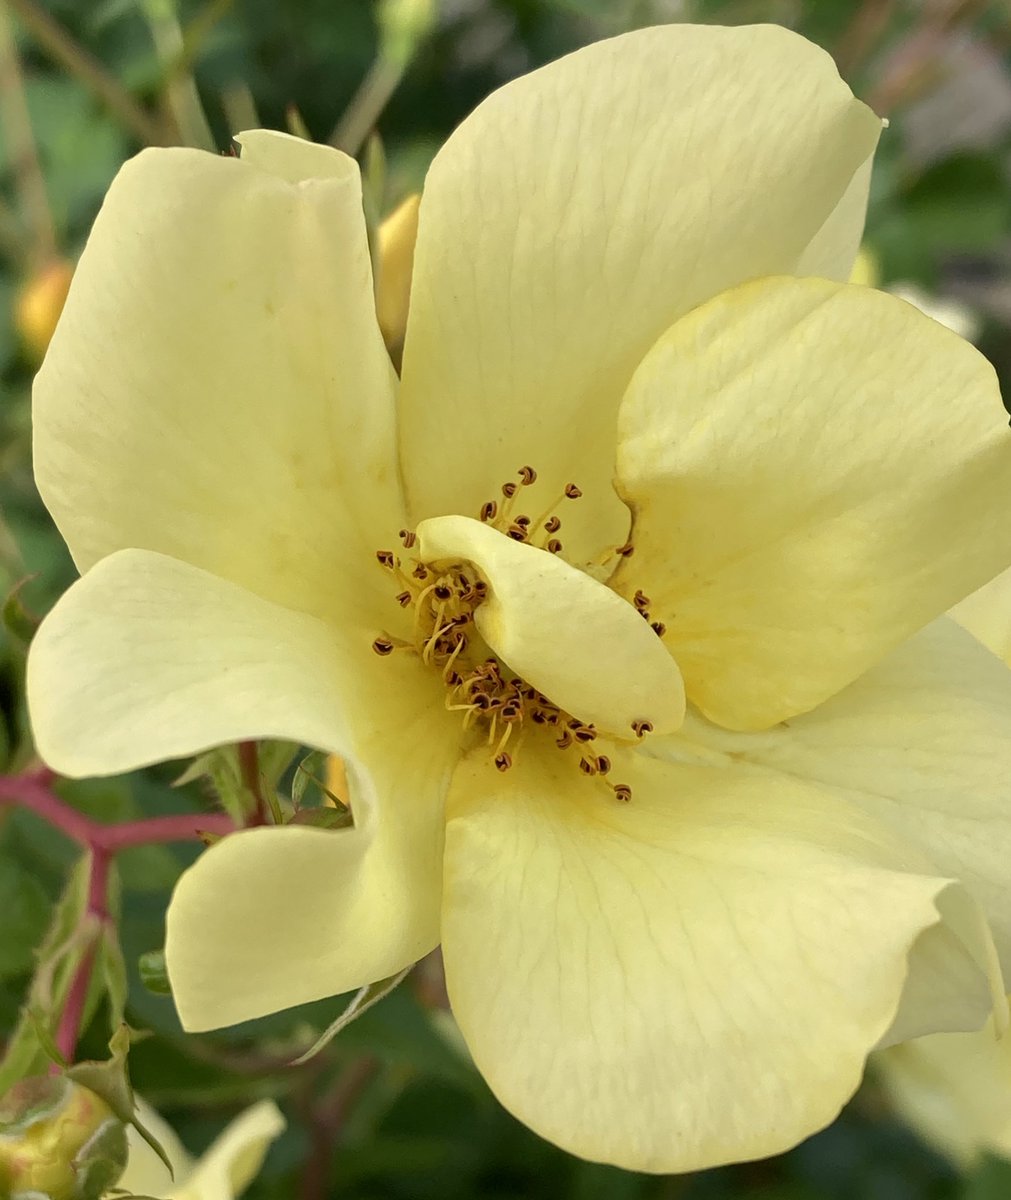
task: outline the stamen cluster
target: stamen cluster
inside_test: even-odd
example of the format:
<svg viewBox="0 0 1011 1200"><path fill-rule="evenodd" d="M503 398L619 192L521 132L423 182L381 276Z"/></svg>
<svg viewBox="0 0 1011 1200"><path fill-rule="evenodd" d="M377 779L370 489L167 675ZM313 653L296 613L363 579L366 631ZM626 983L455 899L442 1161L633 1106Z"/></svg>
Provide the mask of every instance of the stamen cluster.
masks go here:
<svg viewBox="0 0 1011 1200"><path fill-rule="evenodd" d="M462 712L465 730L482 724L487 730L487 743L499 771L512 768L520 745L530 726L539 726L552 735L558 750L579 752L578 770L605 783L616 799L626 803L633 795L628 784L613 784L607 778L612 766L609 756L594 752L597 729L566 712L523 679L508 674L481 637L474 622L474 612L487 596L487 585L469 563L431 564L415 558L406 563L393 550L376 551L378 564L393 575L398 584L397 604L414 612L413 636L410 641L384 634L374 640L372 649L382 657L402 649L419 655L424 663L439 671L447 688L445 703L448 711ZM490 499L480 507L478 518L512 539L556 555L564 549L557 535L563 524L555 509L564 500L578 500L583 492L571 482L535 521L523 513L513 515L516 497L537 480L537 472L526 465L518 471L518 479L505 482L501 488L502 500ZM418 540L413 530L402 529L398 534L404 550L411 550ZM639 739L653 730L649 720L635 721L631 729ZM648 598L637 592L635 608L649 621ZM630 542L609 552L625 558L634 552ZM660 636L665 630L660 622L649 622Z"/></svg>

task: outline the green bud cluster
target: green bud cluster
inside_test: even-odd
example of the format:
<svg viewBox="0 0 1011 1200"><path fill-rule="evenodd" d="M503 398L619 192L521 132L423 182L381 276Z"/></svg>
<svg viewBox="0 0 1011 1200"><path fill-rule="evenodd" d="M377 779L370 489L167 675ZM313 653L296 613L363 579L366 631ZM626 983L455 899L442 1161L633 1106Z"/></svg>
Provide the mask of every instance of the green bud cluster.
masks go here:
<svg viewBox="0 0 1011 1200"><path fill-rule="evenodd" d="M105 1101L89 1089L63 1076L42 1076L23 1079L0 1098L0 1196L10 1200L97 1200L118 1181L127 1163L127 1141L125 1127Z"/></svg>

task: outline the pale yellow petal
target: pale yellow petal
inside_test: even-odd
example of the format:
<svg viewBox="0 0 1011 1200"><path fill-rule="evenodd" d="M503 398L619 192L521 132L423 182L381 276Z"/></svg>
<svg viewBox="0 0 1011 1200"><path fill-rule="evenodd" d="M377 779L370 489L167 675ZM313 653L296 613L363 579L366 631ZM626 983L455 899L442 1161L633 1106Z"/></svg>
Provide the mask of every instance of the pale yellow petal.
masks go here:
<svg viewBox="0 0 1011 1200"><path fill-rule="evenodd" d="M728 28L670 24L598 42L494 92L454 133L431 165L422 200L403 373L401 442L407 492L414 519L456 511L470 516L523 463L537 468L555 493L574 479L586 496L569 529L573 552L593 552L592 537L623 543L628 518L613 498L614 424L620 396L643 353L674 319L726 288L757 275L793 272L875 146L881 123L849 93L826 52L779 26Z"/></svg>
<svg viewBox="0 0 1011 1200"><path fill-rule="evenodd" d="M1011 570L1004 572L959 603L950 611L950 615L1011 667Z"/></svg>
<svg viewBox="0 0 1011 1200"><path fill-rule="evenodd" d="M802 254L793 273L799 276L815 276L840 281L870 284L872 280L855 277L862 254L860 245L864 227L874 156L869 156L854 175L841 200Z"/></svg>
<svg viewBox="0 0 1011 1200"><path fill-rule="evenodd" d="M259 1171L270 1145L285 1129L285 1121L277 1106L268 1099L254 1105L233 1121L202 1156L191 1174L168 1194L168 1200L234 1200L243 1193Z"/></svg>
<svg viewBox="0 0 1011 1200"><path fill-rule="evenodd" d="M967 1168L986 1151L1011 1158L1011 1037L997 1038L992 1023L977 1033L940 1034L911 1041L888 1050L874 1057L875 1075L899 1114L930 1146Z"/></svg>
<svg viewBox="0 0 1011 1200"><path fill-rule="evenodd" d="M332 832L304 827L262 828L231 835L203 854L178 884L168 917L167 960L175 1000L184 1023L193 1029L221 1025L343 991L392 973L425 954L437 941L443 824L441 800L457 753L460 723L444 709L442 682L405 655L379 660L369 647L376 631L349 625L338 628L270 603L206 573L151 552L125 550L100 562L61 599L36 636L29 658L28 699L40 754L68 775L106 774L240 740L273 736L340 754L347 767L355 827Z"/></svg>
<svg viewBox="0 0 1011 1200"><path fill-rule="evenodd" d="M1011 491L1011 434L992 367L978 352L907 304L870 289L818 280L778 279L756 281L724 294L680 321L657 343L636 374L621 407L618 484L634 510L634 557L622 561L615 584L627 595L644 589L682 671L689 698L712 720L731 728L760 729L811 709L850 682L908 636L1011 562L1011 525L996 518Z"/></svg>
<svg viewBox="0 0 1011 1200"><path fill-rule="evenodd" d="M907 864L904 849L860 811L805 781L740 766L733 758L682 742L681 760L674 767L631 754L614 763L634 792L624 806L561 758L532 755L500 777L480 757L467 761L456 778L449 802L442 946L452 1007L477 1065L503 1104L537 1132L577 1155L638 1170L679 1172L778 1153L831 1121L859 1083L866 1055L891 1026L901 1002L910 951L922 933L941 922L939 907L956 888ZM964 1008L967 1020L982 1021L990 983L979 971Z"/></svg>
<svg viewBox="0 0 1011 1200"><path fill-rule="evenodd" d="M740 735L710 731L709 740L723 750L786 779L802 778L834 792L888 826L913 850L932 862L939 874L961 880L986 911L1007 977L1011 979L1011 890L1008 885L1011 856L1011 672L952 621L942 619L915 636L843 692L809 714L761 734ZM662 751L656 741L644 749Z"/></svg>
<svg viewBox="0 0 1011 1200"><path fill-rule="evenodd" d="M381 224L378 231L379 257L376 284L376 307L379 324L387 347L395 364L401 360L409 309L414 251L417 232L420 195L416 193L407 197Z"/></svg>
<svg viewBox="0 0 1011 1200"><path fill-rule="evenodd" d="M648 624L632 606L607 587L548 552L514 540L487 525L467 517L453 516L428 519L417 527L419 554L427 562L472 562L489 585L488 598L475 610L475 624L482 637L505 664L559 707L608 734L633 741L635 724L647 720L658 733L671 732L680 725L685 709L683 684L676 664Z"/></svg>
<svg viewBox="0 0 1011 1200"><path fill-rule="evenodd" d="M125 165L110 189L74 277L71 293L34 391L35 465L40 491L83 571L114 550L134 546L166 553L241 583L269 599L321 615L355 600L363 564L401 525L393 429L394 376L376 321L357 165L339 152L280 135L241 135L250 162L181 148L147 150Z"/></svg>

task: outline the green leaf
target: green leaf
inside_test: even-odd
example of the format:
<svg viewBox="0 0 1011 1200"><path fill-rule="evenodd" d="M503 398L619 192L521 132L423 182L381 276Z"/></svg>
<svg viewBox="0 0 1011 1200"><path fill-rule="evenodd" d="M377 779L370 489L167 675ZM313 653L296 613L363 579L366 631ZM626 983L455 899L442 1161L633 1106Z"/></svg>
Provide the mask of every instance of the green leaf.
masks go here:
<svg viewBox="0 0 1011 1200"><path fill-rule="evenodd" d="M357 992L343 1012L327 1028L310 1048L295 1060L293 1065L298 1065L306 1062L312 1058L330 1042L337 1034L390 993L403 981L413 968L413 963L399 972L385 979L363 987Z"/></svg>
<svg viewBox="0 0 1011 1200"><path fill-rule="evenodd" d="M5 600L2 609L2 620L4 628L19 642L24 646L28 645L34 636L42 619L26 607L22 594L23 590L33 577L29 577L18 582L11 590Z"/></svg>
<svg viewBox="0 0 1011 1200"><path fill-rule="evenodd" d="M155 950L146 952L140 955L138 961L138 968L141 981L146 989L156 995L171 995L171 987L168 978L164 950Z"/></svg>
<svg viewBox="0 0 1011 1200"><path fill-rule="evenodd" d="M91 865L90 855L84 853L71 871L63 893L53 911L49 927L38 953L38 967L16 1027L9 1040L0 1067L0 1094L22 1077L42 1073L53 1059L52 1033L62 1012L74 973L91 944L85 926Z"/></svg>
<svg viewBox="0 0 1011 1200"><path fill-rule="evenodd" d="M0 851L0 913L2 913L3 935L0 939L0 978L29 973L35 961L36 949L44 938L50 915L50 901L44 889L35 877L10 854Z"/></svg>
<svg viewBox="0 0 1011 1200"><path fill-rule="evenodd" d="M286 824L293 825L299 825L325 829L335 829L351 827L354 823L353 816L350 809L342 807L319 806L300 808Z"/></svg>
<svg viewBox="0 0 1011 1200"><path fill-rule="evenodd" d="M964 1189L960 1194L959 1200L1006 1200L1011 1194L1011 1161L987 1154L965 1182Z"/></svg>

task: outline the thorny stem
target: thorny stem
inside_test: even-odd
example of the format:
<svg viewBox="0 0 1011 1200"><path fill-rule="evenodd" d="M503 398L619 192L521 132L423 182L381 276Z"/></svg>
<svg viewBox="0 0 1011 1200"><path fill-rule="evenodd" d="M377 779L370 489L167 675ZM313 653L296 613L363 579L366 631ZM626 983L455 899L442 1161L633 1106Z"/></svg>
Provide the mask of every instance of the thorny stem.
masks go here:
<svg viewBox="0 0 1011 1200"><path fill-rule="evenodd" d="M15 805L28 809L90 853L90 868L87 905L83 920L95 924L95 933L74 973L55 1036L55 1045L66 1062L72 1061L80 1033L92 974L98 953L102 932L111 919L108 907L109 876L112 859L119 851L133 847L183 840L201 839L204 834L223 835L235 830L235 823L226 814L184 814L146 818L113 824L99 823L65 803L51 789L56 776L46 768L12 777L0 777L0 806Z"/></svg>

